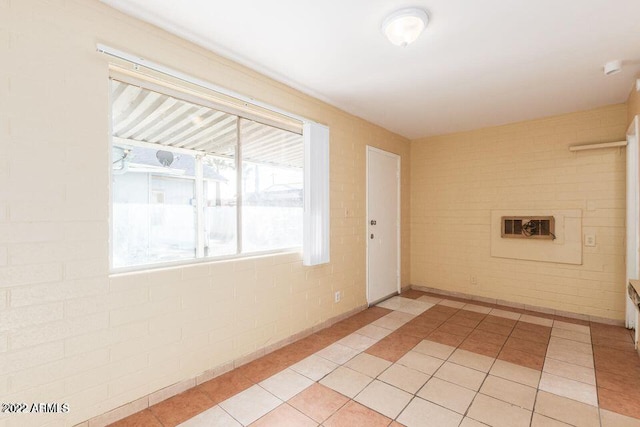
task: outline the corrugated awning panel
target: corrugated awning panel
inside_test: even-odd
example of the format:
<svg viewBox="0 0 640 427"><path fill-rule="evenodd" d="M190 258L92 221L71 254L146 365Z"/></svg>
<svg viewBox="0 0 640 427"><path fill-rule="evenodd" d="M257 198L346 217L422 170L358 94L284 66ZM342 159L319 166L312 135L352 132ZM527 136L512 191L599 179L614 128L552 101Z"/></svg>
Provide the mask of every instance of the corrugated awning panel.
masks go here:
<svg viewBox="0 0 640 427"><path fill-rule="evenodd" d="M244 161L257 162L289 167L303 167L303 140L301 135L246 119L240 119L236 116L141 87L112 79L112 122L113 136L126 140L157 144L163 146L194 150L227 157L234 156L237 143L238 120L241 120L242 150Z"/></svg>

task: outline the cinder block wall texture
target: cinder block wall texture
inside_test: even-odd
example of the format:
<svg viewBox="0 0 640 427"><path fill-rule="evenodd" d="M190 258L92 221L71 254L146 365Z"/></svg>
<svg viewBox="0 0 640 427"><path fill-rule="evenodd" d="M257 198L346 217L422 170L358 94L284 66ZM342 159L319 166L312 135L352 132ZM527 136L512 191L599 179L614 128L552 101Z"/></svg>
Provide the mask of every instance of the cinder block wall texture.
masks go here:
<svg viewBox="0 0 640 427"><path fill-rule="evenodd" d="M0 0L0 229L0 397L3 402L67 402L71 408L69 414L20 416L0 414L0 426L69 425L91 418L167 386L243 356L365 304L365 148L367 144L399 154L403 163L402 242L402 284L409 285L409 244L409 141L176 37L91 0ZM310 268L303 267L299 253L206 264L110 277L109 271L109 110L108 57L95 51L98 42L133 53L330 126L331 132L331 264ZM335 304L332 296L337 289L343 292L342 302Z"/></svg>
<svg viewBox="0 0 640 427"><path fill-rule="evenodd" d="M413 141L411 147L411 283L534 306L619 320L624 318L625 270L625 148L619 148L574 152L567 150L570 145L624 140L628 123L626 103L588 111ZM490 257L490 228L491 210L545 210L582 209L582 233L596 235L596 247L582 247L582 265L574 265Z"/></svg>

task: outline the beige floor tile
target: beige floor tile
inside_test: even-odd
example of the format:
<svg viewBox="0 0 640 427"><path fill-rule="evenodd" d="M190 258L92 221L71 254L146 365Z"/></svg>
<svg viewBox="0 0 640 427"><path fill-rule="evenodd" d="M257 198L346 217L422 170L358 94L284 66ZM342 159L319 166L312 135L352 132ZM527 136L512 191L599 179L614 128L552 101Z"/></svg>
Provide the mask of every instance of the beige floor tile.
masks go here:
<svg viewBox="0 0 640 427"><path fill-rule="evenodd" d="M401 297L397 296L393 296L395 297L389 298L377 304L377 306L391 310L398 310L406 298Z"/></svg>
<svg viewBox="0 0 640 427"><path fill-rule="evenodd" d="M472 419L467 417L465 417L459 427L486 427L487 425L478 421Z"/></svg>
<svg viewBox="0 0 640 427"><path fill-rule="evenodd" d="M398 310L407 313L414 315L418 315L424 312L434 305L429 303L422 301L411 299L407 299L401 306Z"/></svg>
<svg viewBox="0 0 640 427"><path fill-rule="evenodd" d="M457 427L460 423L463 416L452 411L416 397L409 404L400 415L397 419L398 422L403 424L408 427L427 427L431 426L446 427Z"/></svg>
<svg viewBox="0 0 640 427"><path fill-rule="evenodd" d="M416 316L412 314L400 311L394 311L384 316L385 318L400 321L404 323L406 323L415 318Z"/></svg>
<svg viewBox="0 0 640 427"><path fill-rule="evenodd" d="M384 328L393 331L403 326L406 322L401 321L394 319L389 318L386 316L382 317L371 323L372 325Z"/></svg>
<svg viewBox="0 0 640 427"><path fill-rule="evenodd" d="M374 339L357 333L353 333L338 341L337 343L361 352L365 350L380 340Z"/></svg>
<svg viewBox="0 0 640 427"><path fill-rule="evenodd" d="M542 415L534 412L532 419L531 427L571 427L570 425L562 422Z"/></svg>
<svg viewBox="0 0 640 427"><path fill-rule="evenodd" d="M392 419L396 418L400 412L404 409L411 399L413 395L383 382L375 380L356 396L354 400Z"/></svg>
<svg viewBox="0 0 640 427"><path fill-rule="evenodd" d="M494 308L494 309L491 310L489 314L494 316L506 318L514 320L518 320L521 316L520 313L504 310Z"/></svg>
<svg viewBox="0 0 640 427"><path fill-rule="evenodd" d="M211 426L230 427L239 427L243 426L221 408L217 405L209 409L182 423L177 427L207 427Z"/></svg>
<svg viewBox="0 0 640 427"><path fill-rule="evenodd" d="M555 320L554 323L553 327L556 328L568 330L590 335L590 327L585 325L580 325L561 321Z"/></svg>
<svg viewBox="0 0 640 427"><path fill-rule="evenodd" d="M550 418L564 422L577 427L599 427L600 423L598 411L596 407L567 398L543 391L539 391L537 397L534 411Z"/></svg>
<svg viewBox="0 0 640 427"><path fill-rule="evenodd" d="M471 311L483 314L488 314L492 309L489 307L482 306L473 304L467 304L461 308L464 310Z"/></svg>
<svg viewBox="0 0 640 427"><path fill-rule="evenodd" d="M452 383L434 377L429 380L420 390L417 394L419 397L464 415L476 394L476 392Z"/></svg>
<svg viewBox="0 0 640 427"><path fill-rule="evenodd" d="M286 369L274 375L259 383L259 385L280 399L286 401L313 384L315 382L291 369Z"/></svg>
<svg viewBox="0 0 640 427"><path fill-rule="evenodd" d="M438 304L443 298L428 296L425 295L418 298L416 299L430 304Z"/></svg>
<svg viewBox="0 0 640 427"><path fill-rule="evenodd" d="M553 319L544 318L536 316L525 314L523 314L519 319L519 321L535 324L543 326L552 327L553 323Z"/></svg>
<svg viewBox="0 0 640 427"><path fill-rule="evenodd" d="M558 328L553 328L551 332L551 336L570 340L588 344L591 344L591 338L590 334L586 334L570 330Z"/></svg>
<svg viewBox="0 0 640 427"><path fill-rule="evenodd" d="M452 300L444 299L437 304L441 305L459 309L465 306L467 304L462 302Z"/></svg>
<svg viewBox="0 0 640 427"><path fill-rule="evenodd" d="M640 419L628 417L617 413L602 409L600 409L600 414L602 427L640 427Z"/></svg>
<svg viewBox="0 0 640 427"><path fill-rule="evenodd" d="M267 414L249 426L252 427L271 427L275 426L282 427L317 427L319 424L301 412L289 405L285 403Z"/></svg>
<svg viewBox="0 0 640 427"><path fill-rule="evenodd" d="M594 366L592 350L592 345L557 337L551 337L547 351L546 357L589 368L593 368Z"/></svg>
<svg viewBox="0 0 640 427"><path fill-rule="evenodd" d="M344 366L366 375L372 378L376 377L391 365L392 363L384 359L366 353L362 353L347 362Z"/></svg>
<svg viewBox="0 0 640 427"><path fill-rule="evenodd" d="M548 347L546 355L546 358L550 358L592 369L594 368L594 363L592 354L584 354L574 353L570 350L565 350L559 349L555 347L554 348Z"/></svg>
<svg viewBox="0 0 640 427"><path fill-rule="evenodd" d="M398 364L417 370L428 375L431 375L445 362L441 359L414 351L410 351L397 361Z"/></svg>
<svg viewBox="0 0 640 427"><path fill-rule="evenodd" d="M356 331L356 332L360 334L376 340L380 340L388 335L392 332L390 329L385 328L371 324L369 324Z"/></svg>
<svg viewBox="0 0 640 427"><path fill-rule="evenodd" d="M418 391L426 382L429 378L429 375L402 365L397 364L393 364L378 377L378 379L412 394Z"/></svg>
<svg viewBox="0 0 640 427"><path fill-rule="evenodd" d="M351 369L341 366L322 379L320 383L348 397L353 398L369 384L372 380L372 378Z"/></svg>
<svg viewBox="0 0 640 427"><path fill-rule="evenodd" d="M315 381L318 381L338 367L339 365L324 358L316 355L312 355L291 366L291 369Z"/></svg>
<svg viewBox="0 0 640 427"><path fill-rule="evenodd" d="M258 385L253 386L220 403L219 406L234 418L244 425L248 425L274 409L283 402Z"/></svg>
<svg viewBox="0 0 640 427"><path fill-rule="evenodd" d="M408 298L400 297L397 296L386 300L376 305L377 306L413 315L414 316L420 314L425 311L433 305L425 301L421 301Z"/></svg>
<svg viewBox="0 0 640 427"><path fill-rule="evenodd" d="M468 417L490 425L494 427L529 427L532 414L532 412L494 398L480 394L478 394L471 405L467 414Z"/></svg>
<svg viewBox="0 0 640 427"><path fill-rule="evenodd" d="M588 355L592 355L593 353L592 345L589 343L583 343L568 339L557 337L551 336L549 343L549 350L556 349L566 351L573 353Z"/></svg>
<svg viewBox="0 0 640 427"><path fill-rule="evenodd" d="M537 370L525 367L500 360L496 360L489 373L493 375L532 387L537 388L539 383L541 372Z"/></svg>
<svg viewBox="0 0 640 427"><path fill-rule="evenodd" d="M550 358L546 358L543 370L545 372L562 377L588 384L592 385L596 385L595 371L593 368L589 368L573 364Z"/></svg>
<svg viewBox="0 0 640 427"><path fill-rule="evenodd" d="M354 357L361 352L337 343L335 343L315 353L316 355L338 364L343 364Z"/></svg>
<svg viewBox="0 0 640 427"><path fill-rule="evenodd" d="M598 404L596 386L587 384L551 374L543 371L538 389L551 393L568 398L597 407L597 402Z"/></svg>
<svg viewBox="0 0 640 427"><path fill-rule="evenodd" d="M493 364L495 360L494 358L467 351L462 349L458 349L449 357L448 361L484 372L488 372Z"/></svg>
<svg viewBox="0 0 640 427"><path fill-rule="evenodd" d="M446 361L436 372L434 376L443 380L454 383L469 389L476 391L478 391L486 375L485 373L473 369L447 362Z"/></svg>
<svg viewBox="0 0 640 427"><path fill-rule="evenodd" d="M428 355L441 359L446 360L453 352L456 348L455 347L443 344L428 340L423 340L414 347L413 351Z"/></svg>
<svg viewBox="0 0 640 427"><path fill-rule="evenodd" d="M520 407L532 411L534 406L537 390L534 388L498 377L489 375L485 380L480 390L481 393Z"/></svg>

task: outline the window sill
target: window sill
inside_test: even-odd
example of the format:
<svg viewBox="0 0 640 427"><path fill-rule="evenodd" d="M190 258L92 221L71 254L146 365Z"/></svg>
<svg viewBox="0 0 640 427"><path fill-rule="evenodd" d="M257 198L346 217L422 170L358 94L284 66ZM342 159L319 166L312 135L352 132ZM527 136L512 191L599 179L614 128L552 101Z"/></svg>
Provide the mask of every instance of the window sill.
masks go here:
<svg viewBox="0 0 640 427"><path fill-rule="evenodd" d="M109 277L116 277L124 275L166 270L196 266L209 263L228 262L244 260L254 258L283 255L295 253L300 254L300 260L302 260L302 247L294 247L268 251L255 252L244 254L184 260L175 261L116 268L110 268Z"/></svg>

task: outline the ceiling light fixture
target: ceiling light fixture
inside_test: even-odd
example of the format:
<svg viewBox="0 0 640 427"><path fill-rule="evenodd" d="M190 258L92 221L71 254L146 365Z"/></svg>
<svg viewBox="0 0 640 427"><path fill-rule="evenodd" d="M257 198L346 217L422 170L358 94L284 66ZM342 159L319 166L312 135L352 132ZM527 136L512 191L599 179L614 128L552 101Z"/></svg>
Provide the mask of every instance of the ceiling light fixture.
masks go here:
<svg viewBox="0 0 640 427"><path fill-rule="evenodd" d="M615 74L621 71L622 67L622 61L620 60L614 60L607 62L604 66L604 73L606 76Z"/></svg>
<svg viewBox="0 0 640 427"><path fill-rule="evenodd" d="M429 17L426 11L418 8L407 8L396 11L390 15L383 21L381 30L393 45L404 47L415 41L420 35L426 27L428 23Z"/></svg>

